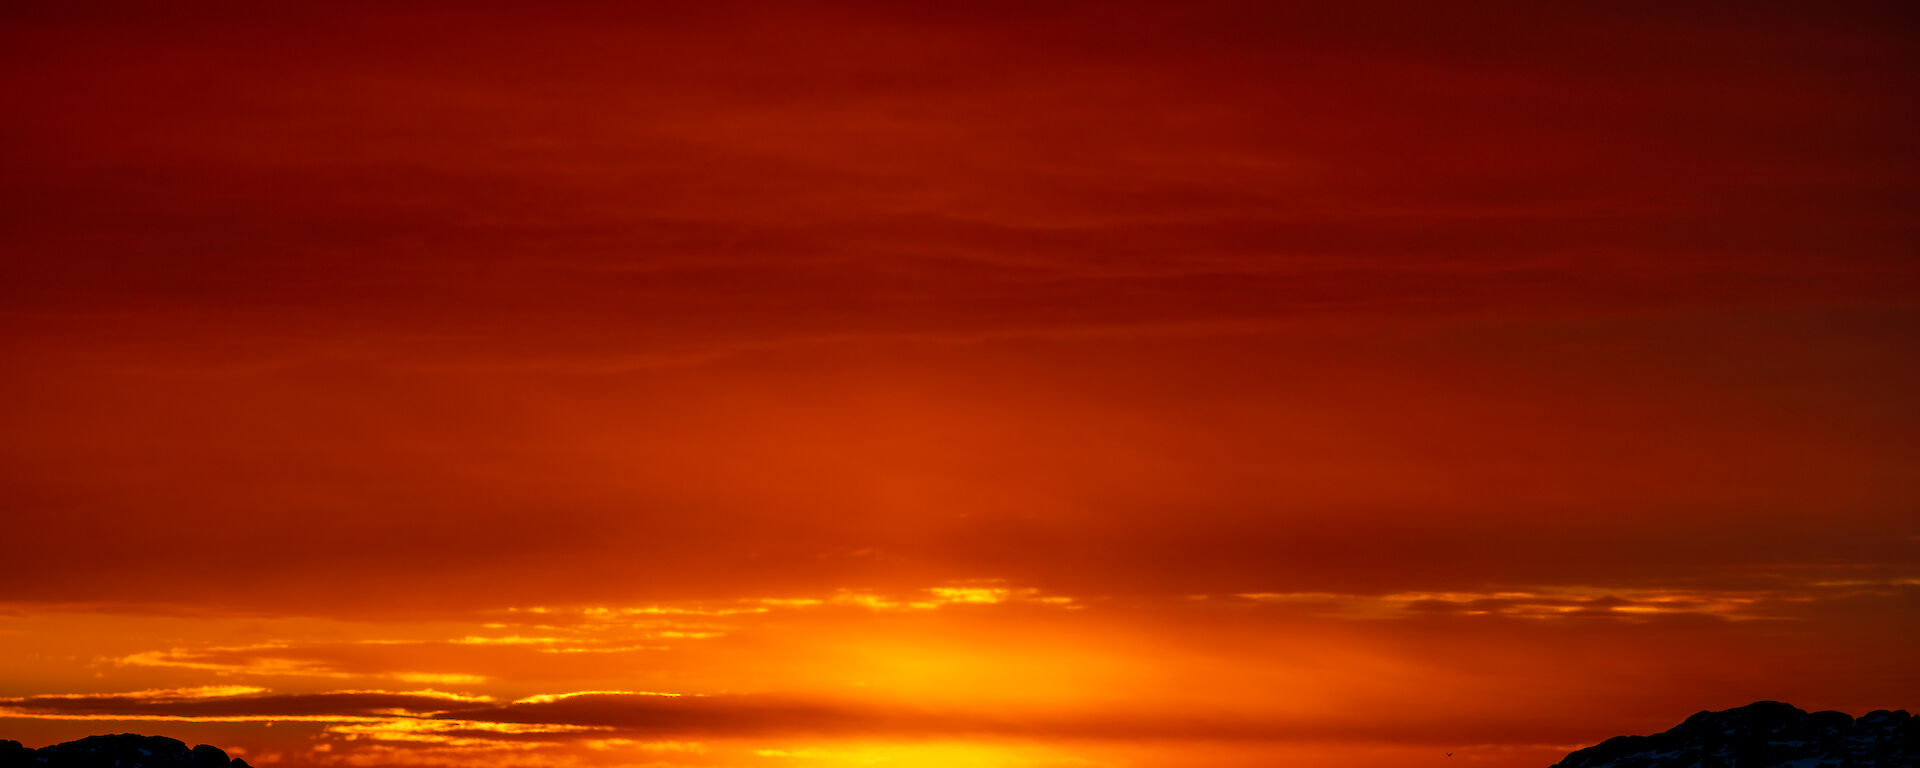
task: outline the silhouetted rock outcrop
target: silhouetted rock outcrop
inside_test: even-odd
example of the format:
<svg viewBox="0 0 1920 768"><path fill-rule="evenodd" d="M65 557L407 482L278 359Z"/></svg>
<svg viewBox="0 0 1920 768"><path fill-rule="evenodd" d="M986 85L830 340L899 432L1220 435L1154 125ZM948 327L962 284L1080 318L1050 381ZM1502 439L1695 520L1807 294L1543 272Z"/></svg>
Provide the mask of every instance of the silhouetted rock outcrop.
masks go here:
<svg viewBox="0 0 1920 768"><path fill-rule="evenodd" d="M1905 711L1875 711L1856 719L1842 712L1826 711L1810 713L1780 702L1765 701L1718 712L1701 711L1671 730L1650 736L1620 736L1574 752L1551 768L1914 768L1920 765L1920 720Z"/></svg>
<svg viewBox="0 0 1920 768"><path fill-rule="evenodd" d="M230 759L223 750L207 745L199 745L189 749L184 742L167 737L119 734L90 736L79 740L33 750L13 741L0 741L0 768L250 768L244 760Z"/></svg>

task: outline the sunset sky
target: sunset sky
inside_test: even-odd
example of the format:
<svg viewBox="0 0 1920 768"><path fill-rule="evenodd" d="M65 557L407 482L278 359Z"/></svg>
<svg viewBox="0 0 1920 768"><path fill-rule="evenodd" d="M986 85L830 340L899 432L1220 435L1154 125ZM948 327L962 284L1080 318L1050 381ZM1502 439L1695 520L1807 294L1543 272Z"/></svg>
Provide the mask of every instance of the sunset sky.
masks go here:
<svg viewBox="0 0 1920 768"><path fill-rule="evenodd" d="M1764 698L1854 714L1920 704L1920 27L1902 3L700 2L12 2L0 16L0 736L37 747L94 733L141 732L218 745L260 767L1096 768L1464 766L1542 768L1574 748Z"/></svg>

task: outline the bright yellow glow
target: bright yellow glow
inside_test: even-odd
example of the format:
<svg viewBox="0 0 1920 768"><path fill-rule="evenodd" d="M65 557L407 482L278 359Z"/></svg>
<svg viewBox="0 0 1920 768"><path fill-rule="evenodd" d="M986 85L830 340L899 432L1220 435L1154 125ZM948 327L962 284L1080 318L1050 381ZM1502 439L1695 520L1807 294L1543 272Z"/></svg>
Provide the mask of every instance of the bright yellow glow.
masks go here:
<svg viewBox="0 0 1920 768"><path fill-rule="evenodd" d="M830 744L817 746L757 748L752 751L753 756L765 759L766 764L799 768L836 768L856 766L897 766L901 768L1025 768L1039 765L1084 768L1124 765L1117 762L1102 762L1072 757L1063 751L1031 745L1006 745L986 743L914 743L864 744Z"/></svg>

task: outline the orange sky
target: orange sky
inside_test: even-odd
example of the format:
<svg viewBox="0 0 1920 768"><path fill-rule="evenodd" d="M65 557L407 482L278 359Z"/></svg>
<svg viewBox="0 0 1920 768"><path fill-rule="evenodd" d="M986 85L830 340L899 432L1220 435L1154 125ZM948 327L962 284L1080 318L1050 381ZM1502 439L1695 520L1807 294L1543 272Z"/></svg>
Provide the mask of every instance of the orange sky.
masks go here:
<svg viewBox="0 0 1920 768"><path fill-rule="evenodd" d="M160 733L230 748L258 766L1328 766L1544 766L1575 747L1762 698L1854 712L1920 705L1920 354L1920 37L1898 4L1341 4L1339 10L1270 3L450 3L15 3L0 11L0 259L0 516L0 735L35 746L110 730Z"/></svg>

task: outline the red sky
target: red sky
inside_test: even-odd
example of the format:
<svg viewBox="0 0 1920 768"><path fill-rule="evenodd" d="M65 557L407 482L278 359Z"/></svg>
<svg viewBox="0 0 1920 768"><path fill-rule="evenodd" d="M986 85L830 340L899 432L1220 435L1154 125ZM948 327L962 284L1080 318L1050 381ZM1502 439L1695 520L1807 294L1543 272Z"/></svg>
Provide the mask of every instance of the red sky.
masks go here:
<svg viewBox="0 0 1920 768"><path fill-rule="evenodd" d="M0 259L0 523L0 736L38 745L108 730L163 733L233 748L259 766L515 765L944 766L1422 765L1544 766L1574 747L1763 698L1849 711L1920 706L1920 471L1920 143L1920 38L1898 4L1342 4L1338 10L1269 3L584 4L14 4L0 14Z"/></svg>

